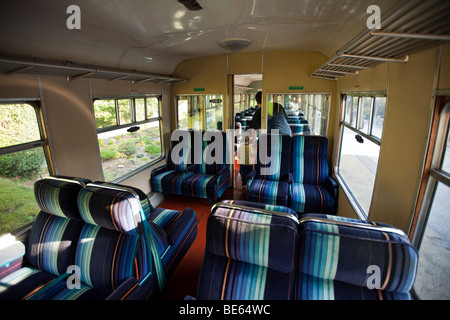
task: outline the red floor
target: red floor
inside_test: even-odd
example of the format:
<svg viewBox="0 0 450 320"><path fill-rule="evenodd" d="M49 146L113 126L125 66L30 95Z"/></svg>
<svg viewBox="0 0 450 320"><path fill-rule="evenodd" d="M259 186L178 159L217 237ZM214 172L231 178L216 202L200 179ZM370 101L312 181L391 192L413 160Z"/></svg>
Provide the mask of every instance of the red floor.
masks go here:
<svg viewBox="0 0 450 320"><path fill-rule="evenodd" d="M198 232L197 237L190 249L168 281L165 288L159 299L168 300L181 300L187 295L196 297L197 284L203 259L206 237L206 229L207 219L210 213L211 207L208 200L196 198L180 196L171 196L160 204L159 207L181 211L188 207L192 208L197 213L198 227ZM234 190L231 188L226 191L218 201L230 199L246 199L246 192L242 187L240 181L240 177L237 177Z"/></svg>

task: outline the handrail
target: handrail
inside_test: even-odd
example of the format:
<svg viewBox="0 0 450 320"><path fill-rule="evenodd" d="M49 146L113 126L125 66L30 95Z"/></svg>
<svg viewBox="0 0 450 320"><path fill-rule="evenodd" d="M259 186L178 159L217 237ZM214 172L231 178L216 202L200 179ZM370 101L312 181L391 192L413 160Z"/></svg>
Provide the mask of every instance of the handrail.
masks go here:
<svg viewBox="0 0 450 320"><path fill-rule="evenodd" d="M325 218L307 216L309 217L301 217L299 224L307 222L318 222L337 225L352 227L356 227L364 229L377 231L394 233L406 238L407 238L406 234L401 230L396 228L384 226L376 225L371 225L359 222L353 221L352 222L348 221L332 220Z"/></svg>
<svg viewBox="0 0 450 320"><path fill-rule="evenodd" d="M234 209L246 211L256 213L285 217L292 220L296 223L298 224L299 222L298 218L288 213L271 210L264 209L251 207L237 204L232 204L221 202L214 204L211 210L211 212L215 211L217 207L222 207L230 209Z"/></svg>

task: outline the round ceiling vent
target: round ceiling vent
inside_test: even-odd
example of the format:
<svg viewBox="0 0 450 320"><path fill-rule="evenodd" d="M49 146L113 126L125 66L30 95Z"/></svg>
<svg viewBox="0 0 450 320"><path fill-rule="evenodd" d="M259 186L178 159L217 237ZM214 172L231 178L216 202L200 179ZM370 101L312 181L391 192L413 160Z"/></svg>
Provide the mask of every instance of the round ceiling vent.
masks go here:
<svg viewBox="0 0 450 320"><path fill-rule="evenodd" d="M252 41L246 38L227 38L229 39L225 39L218 42L218 45L227 50L233 52L237 52L242 50L248 47L252 42Z"/></svg>

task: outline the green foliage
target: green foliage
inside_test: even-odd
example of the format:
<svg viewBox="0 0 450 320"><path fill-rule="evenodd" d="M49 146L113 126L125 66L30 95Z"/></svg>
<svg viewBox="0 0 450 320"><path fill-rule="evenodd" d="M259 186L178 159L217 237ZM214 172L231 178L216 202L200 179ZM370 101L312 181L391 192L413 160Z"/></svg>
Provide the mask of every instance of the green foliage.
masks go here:
<svg viewBox="0 0 450 320"><path fill-rule="evenodd" d="M97 128L102 128L114 125L116 125L116 119L115 104L114 100L96 100L94 103L95 120Z"/></svg>
<svg viewBox="0 0 450 320"><path fill-rule="evenodd" d="M134 154L137 152L137 148L135 143L132 141L128 140L120 145L119 147L119 151L129 156L130 155Z"/></svg>
<svg viewBox="0 0 450 320"><path fill-rule="evenodd" d="M10 146L28 142L41 140L39 128L35 110L30 104L14 104L8 105L0 105L0 147Z"/></svg>
<svg viewBox="0 0 450 320"><path fill-rule="evenodd" d="M117 154L114 150L108 149L104 149L100 151L101 158L104 160L107 160L116 158Z"/></svg>
<svg viewBox="0 0 450 320"><path fill-rule="evenodd" d="M23 179L31 179L38 176L41 172L41 168L45 161L45 157L41 149L33 149L24 151L5 155L0 158L0 174L5 177L10 178L15 177L19 177Z"/></svg>
<svg viewBox="0 0 450 320"><path fill-rule="evenodd" d="M145 151L150 154L157 154L161 152L161 147L158 145L151 144L151 145L146 146Z"/></svg>
<svg viewBox="0 0 450 320"><path fill-rule="evenodd" d="M2 196L0 198L0 235L14 231L28 223L34 221L35 216L40 212L34 194L34 189L21 184L16 181L7 179L0 178L0 192Z"/></svg>

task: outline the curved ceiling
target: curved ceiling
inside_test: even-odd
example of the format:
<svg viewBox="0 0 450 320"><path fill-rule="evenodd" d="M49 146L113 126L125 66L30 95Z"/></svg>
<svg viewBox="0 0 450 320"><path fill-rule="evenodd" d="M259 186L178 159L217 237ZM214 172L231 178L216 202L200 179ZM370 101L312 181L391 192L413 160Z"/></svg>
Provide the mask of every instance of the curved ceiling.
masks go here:
<svg viewBox="0 0 450 320"><path fill-rule="evenodd" d="M216 44L221 40L231 37L246 37L253 43L243 51L279 50L310 50L320 52L329 57L367 28L366 22L370 15L366 12L369 5L377 4L383 13L391 11L405 1L381 0L197 0L203 10L191 11L176 0L19 0L1 0L0 5L0 50L2 54L63 61L73 61L84 64L165 74L170 74L181 61L193 58L224 53L224 49ZM71 15L65 12L72 3L80 8L81 29L68 30L66 22Z"/></svg>

